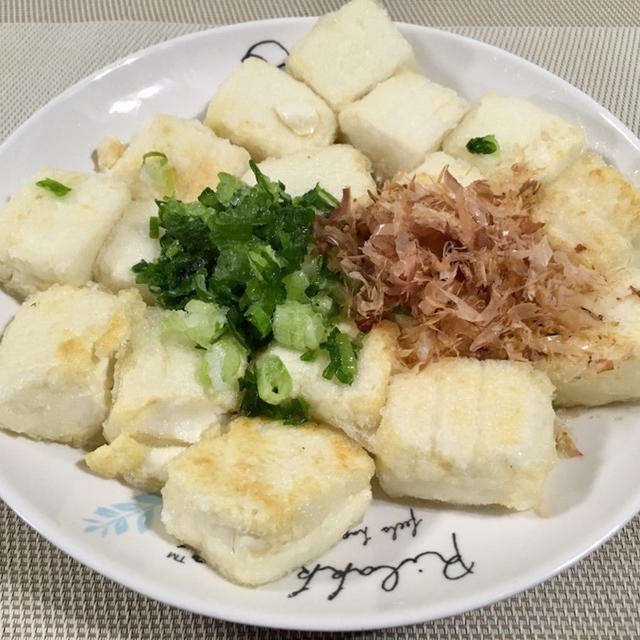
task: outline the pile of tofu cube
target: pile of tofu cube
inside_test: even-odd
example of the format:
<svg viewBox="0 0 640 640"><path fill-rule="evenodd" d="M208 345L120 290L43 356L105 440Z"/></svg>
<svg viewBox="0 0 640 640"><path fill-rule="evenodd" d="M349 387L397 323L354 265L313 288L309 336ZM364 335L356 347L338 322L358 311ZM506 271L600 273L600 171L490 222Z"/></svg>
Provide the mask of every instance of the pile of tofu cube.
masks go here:
<svg viewBox="0 0 640 640"><path fill-rule="evenodd" d="M94 472L164 495L162 519L169 532L196 549L229 580L252 586L272 581L330 548L362 517L371 499L371 481L375 473L386 494L473 505L499 504L523 511L542 502L545 479L556 461L553 398L561 405L598 404L640 397L640 300L633 293L640 265L640 194L624 177L594 154L587 154L581 129L523 99L489 93L473 104L420 74L410 45L375 0L354 0L324 17L293 47L283 71L253 57L246 60L216 89L203 122L156 114L127 144L108 136L97 149L98 172L90 174L47 168L34 175L0 212L0 283L23 302L0 342L0 427L29 437L90 448L85 461ZM270 178L283 181L290 193L298 196L319 183L339 199L347 186L354 205L368 205L377 180L434 180L446 166L460 183L503 180L516 164L542 184L534 217L546 225L550 244L611 278L610 298L593 302L613 321L607 330L614 366L605 372L553 360L536 369L528 363L451 358L414 373L393 373L398 327L384 321L365 337L355 381L350 387L323 379L324 361L302 362L298 353L272 343L268 351L281 358L293 378L294 394L307 399L314 422L295 428L274 421L236 417L241 401L239 390L213 391L196 375L202 354L180 335L162 330L167 311L156 307L148 289L136 284L131 265L159 256L158 241L149 237L149 218L157 213L154 199L167 195L141 172L145 153L164 153L173 172L175 197L192 201L224 171L252 183L251 157ZM500 151L490 155L472 154L465 148L469 138L495 135ZM35 185L47 177L72 188L60 197Z"/></svg>

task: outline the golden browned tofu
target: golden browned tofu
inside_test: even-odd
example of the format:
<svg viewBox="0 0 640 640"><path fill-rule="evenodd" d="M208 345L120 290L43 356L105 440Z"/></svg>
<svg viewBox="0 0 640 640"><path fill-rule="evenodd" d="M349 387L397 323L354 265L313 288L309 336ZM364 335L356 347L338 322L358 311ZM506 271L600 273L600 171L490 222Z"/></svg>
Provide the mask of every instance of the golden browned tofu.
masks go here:
<svg viewBox="0 0 640 640"><path fill-rule="evenodd" d="M158 240L149 236L149 219L158 214L158 207L153 199L132 201L125 209L121 218L114 226L99 252L96 259L93 270L94 279L111 291L116 292L126 288L137 287L146 301L150 304L154 304L154 297L146 285L136 285L136 277L131 268L141 260L152 261L160 255L160 245Z"/></svg>
<svg viewBox="0 0 640 640"><path fill-rule="evenodd" d="M111 372L116 353L129 336L133 320L141 314L144 306L136 290L127 290L116 296L93 286L82 288L54 285L46 291L35 294L24 302L7 328L0 344L0 427L38 439L81 445L100 433L102 421L106 418L110 403Z"/></svg>
<svg viewBox="0 0 640 640"><path fill-rule="evenodd" d="M590 153L582 156L556 180L543 188L540 201L533 211L534 220L545 223L544 227L552 247L565 251L577 261L602 272L621 267L640 266L640 191L614 168L607 165L600 156Z"/></svg>
<svg viewBox="0 0 640 640"><path fill-rule="evenodd" d="M182 445L155 443L146 443L126 434L120 434L112 443L103 445L86 455L85 460L89 468L97 474L111 478L120 478L127 484L136 488L151 492L159 492L166 481L168 476L168 466L171 461L186 449L186 445Z"/></svg>
<svg viewBox="0 0 640 640"><path fill-rule="evenodd" d="M5 205L0 214L0 282L13 294L21 299L54 283L81 286L91 279L94 261L102 244L130 201L130 192L125 183L115 177L99 174L92 174L47 168L40 171L26 182L22 189ZM36 184L47 179L53 180L70 190L65 193L57 194Z"/></svg>
<svg viewBox="0 0 640 640"><path fill-rule="evenodd" d="M430 81L420 74L407 71L391 77L378 85L367 95L343 109L339 116L340 127L347 141L368 156L373 163L376 174L385 178L391 178L399 172L406 172L418 166L428 152L436 151L447 133L455 127L468 109L468 104L451 89Z"/></svg>
<svg viewBox="0 0 640 640"><path fill-rule="evenodd" d="M122 143L119 139L111 135L109 135L101 140L96 150L96 163L99 171L104 172L112 168L122 155L126 149L126 145Z"/></svg>
<svg viewBox="0 0 640 640"><path fill-rule="evenodd" d="M591 310L603 317L603 322L586 336L574 336L577 345L585 351L585 358L578 360L570 360L561 356L539 361L536 365L547 372L556 389L554 401L557 406L565 407L578 406L594 406L640 399L640 296L640 269L631 269L609 273L607 291L591 304Z"/></svg>
<svg viewBox="0 0 640 640"><path fill-rule="evenodd" d="M216 136L212 131L197 120L159 114L153 117L145 126L135 133L128 147L115 162L109 172L127 183L136 199L159 198L172 195L179 199L187 201L195 200L206 187L216 188L218 181L218 173L225 172L239 177L248 169L249 155L246 150ZM144 155L153 152L164 154L166 158L166 166L155 165L156 175L143 168ZM147 160L152 165L159 162L158 156Z"/></svg>
<svg viewBox="0 0 640 640"><path fill-rule="evenodd" d="M239 418L231 422L229 432L218 437L208 438L193 446L169 465L169 478L162 491L163 500L162 521L171 535L198 550L212 567L234 582L252 586L272 581L323 553L341 539L345 531L360 520L371 499L370 481L374 471L374 463L364 450L338 431L311 422L295 428L276 421Z"/></svg>
<svg viewBox="0 0 640 640"><path fill-rule="evenodd" d="M443 150L450 155L465 161L480 170L487 178L508 174L515 163L522 165L539 181L548 182L556 177L583 153L585 146L585 139L581 128L521 98L500 95L496 93L487 93L476 103L459 124L444 140ZM466 146L472 138L480 138L493 134L498 144L498 149L492 153L474 153L469 151Z"/></svg>
<svg viewBox="0 0 640 640"><path fill-rule="evenodd" d="M110 442L123 433L142 438L152 438L166 444L188 444L197 442L205 431L217 425L240 406L239 390L230 387L212 388L205 385L199 372L202 365L204 351L198 349L179 332L165 330L173 314L178 312L148 307L141 322L136 325L126 348L118 357L114 373L113 405L104 426L104 437Z"/></svg>
<svg viewBox="0 0 640 640"><path fill-rule="evenodd" d="M453 358L429 364L421 373L396 374L391 381L387 403L375 441L377 475L383 490L393 497L406 496L469 505L499 504L520 510L536 507L542 503L544 482L556 459L552 401L553 387L545 373L535 371L529 363Z"/></svg>
<svg viewBox="0 0 640 640"><path fill-rule="evenodd" d="M321 354L313 361L300 360L300 352L273 343L266 353L278 356L285 365L291 376L293 384L292 396L302 396L309 404L312 418L325 422L341 429L350 437L370 451L374 451L374 437L381 418L381 410L386 403L388 385L395 359L397 332L395 325L386 322L378 325L365 336L358 360L358 371L352 385L347 385L323 378L323 372L328 363L328 358Z"/></svg>
<svg viewBox="0 0 640 640"><path fill-rule="evenodd" d="M335 140L337 124L335 115L326 103L309 88L283 71L256 58L248 58L218 88L209 105L205 123L216 133L247 149L254 160L261 161L269 157L280 157L305 150L312 150L329 145Z"/></svg>
<svg viewBox="0 0 640 640"><path fill-rule="evenodd" d="M371 162L363 153L346 144L334 144L315 151L304 151L278 158L270 158L258 164L261 171L272 180L279 180L285 185L287 193L295 197L301 195L314 188L317 183L339 200L342 200L343 189L349 187L353 204L368 205L371 201L369 192L375 193L376 185L372 175ZM241 178L250 185L255 185L255 176L251 170Z"/></svg>
<svg viewBox="0 0 640 640"><path fill-rule="evenodd" d="M414 68L415 62L411 45L400 33L381 4L373 0L354 0L345 4L338 10L320 17L310 32L294 45L286 62L287 71L304 82L325 99L334 110L338 111L370 91L379 83L403 68Z"/></svg>
<svg viewBox="0 0 640 640"><path fill-rule="evenodd" d="M463 160L457 159L441 151L431 153L427 154L422 163L410 171L406 172L404 178L405 182L413 176L420 182L424 181L426 176L428 182L438 178L442 171L446 167L451 175L463 186L467 186L475 181L484 179L483 174L475 167Z"/></svg>

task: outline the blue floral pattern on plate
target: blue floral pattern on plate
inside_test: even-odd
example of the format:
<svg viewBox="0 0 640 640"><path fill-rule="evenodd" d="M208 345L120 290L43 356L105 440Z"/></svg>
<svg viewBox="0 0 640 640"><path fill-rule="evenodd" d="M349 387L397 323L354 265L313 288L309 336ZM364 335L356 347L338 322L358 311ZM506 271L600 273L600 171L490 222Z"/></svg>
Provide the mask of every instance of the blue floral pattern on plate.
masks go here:
<svg viewBox="0 0 640 640"><path fill-rule="evenodd" d="M84 533L100 532L101 536L104 537L111 532L115 532L117 536L129 531L130 519L135 515L136 526L139 533L145 533L150 527L155 516L156 510L162 503L161 497L153 494L140 493L133 496L131 502L124 502L112 504L107 507L97 507L94 512L95 517L82 519L89 524L83 529Z"/></svg>

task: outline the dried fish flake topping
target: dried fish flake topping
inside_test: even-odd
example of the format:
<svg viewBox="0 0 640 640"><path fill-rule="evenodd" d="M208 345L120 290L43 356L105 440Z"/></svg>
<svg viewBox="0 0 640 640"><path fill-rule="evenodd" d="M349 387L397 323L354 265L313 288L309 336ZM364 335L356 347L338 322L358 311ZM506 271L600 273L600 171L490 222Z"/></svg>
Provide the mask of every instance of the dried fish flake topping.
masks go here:
<svg viewBox="0 0 640 640"><path fill-rule="evenodd" d="M571 261L565 253L550 248L541 224L532 221L529 212L539 184L531 179L497 194L482 180L463 188L446 169L433 182L386 183L369 206L352 208L346 191L341 204L326 219L318 219L314 230L319 249L329 257L330 265L344 275L350 289L347 296L348 310L363 331L385 318L393 318L402 326L400 357L406 367L420 366L437 357L452 356L533 361L555 354L584 358L584 352L570 336L597 327L603 319L589 310L595 294L605 286L603 275Z"/></svg>

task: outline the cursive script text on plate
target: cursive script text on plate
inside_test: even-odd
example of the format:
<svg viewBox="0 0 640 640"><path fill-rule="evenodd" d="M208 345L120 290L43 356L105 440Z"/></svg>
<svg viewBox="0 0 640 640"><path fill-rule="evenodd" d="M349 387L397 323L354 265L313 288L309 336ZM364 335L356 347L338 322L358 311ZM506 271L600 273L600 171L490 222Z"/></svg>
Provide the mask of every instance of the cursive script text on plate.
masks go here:
<svg viewBox="0 0 640 640"><path fill-rule="evenodd" d="M311 569L303 566L295 576L304 583L300 588L288 594L288 598L295 597L310 589L315 578L322 573L328 573L331 579L337 583L335 589L327 596L327 600L333 600L344 590L348 576L354 574L367 577L379 573L382 577L380 588L386 592L393 592L399 584L402 570L409 566L415 566L420 573L424 571L422 564L424 560L431 558L439 561L443 577L448 580L460 580L473 572L474 562L468 562L463 559L458 543L456 534L452 532L451 537L453 552L449 554L434 550L426 550L401 560L396 564L371 565L362 567L355 566L353 562L349 562L344 568L339 568L328 565L317 564Z"/></svg>

